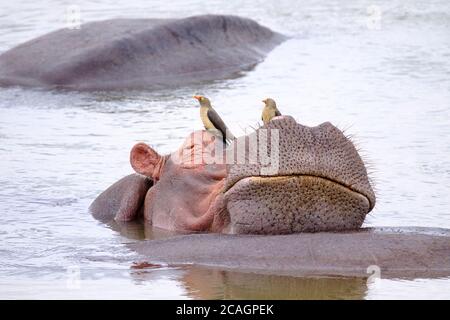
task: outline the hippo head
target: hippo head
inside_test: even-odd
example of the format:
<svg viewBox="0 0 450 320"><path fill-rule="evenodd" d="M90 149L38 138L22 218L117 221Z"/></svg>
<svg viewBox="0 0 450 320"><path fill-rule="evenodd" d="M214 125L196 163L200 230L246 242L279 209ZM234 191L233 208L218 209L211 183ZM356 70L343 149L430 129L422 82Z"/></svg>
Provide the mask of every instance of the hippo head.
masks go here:
<svg viewBox="0 0 450 320"><path fill-rule="evenodd" d="M162 156L144 143L136 144L131 151L130 162L135 171L154 183L145 187L127 187L115 188L115 196L127 190L128 195L120 201L113 214L117 220L130 220L140 214L156 227L172 230L267 234L347 230L356 229L361 226L367 213L375 206L375 197L363 162L351 141L338 129L328 122L315 127L302 126L289 116L280 116L248 135L240 137L224 150L222 143L207 131L195 131L185 140L180 149L170 155ZM95 204L99 198L109 199L108 189L90 206L94 214L104 205ZM127 179L140 180L135 177Z"/></svg>

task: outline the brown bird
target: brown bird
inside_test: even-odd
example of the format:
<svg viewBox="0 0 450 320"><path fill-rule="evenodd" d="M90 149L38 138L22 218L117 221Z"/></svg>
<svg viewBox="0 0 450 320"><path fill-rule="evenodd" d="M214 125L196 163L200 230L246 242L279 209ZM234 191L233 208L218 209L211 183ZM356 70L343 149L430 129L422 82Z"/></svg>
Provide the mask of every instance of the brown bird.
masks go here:
<svg viewBox="0 0 450 320"><path fill-rule="evenodd" d="M231 133L223 121L218 114L211 105L210 100L204 96L196 95L193 97L198 100L200 104L200 116L204 126L206 130L223 139L224 144L235 139L234 135Z"/></svg>
<svg viewBox="0 0 450 320"><path fill-rule="evenodd" d="M265 125L266 125L270 122L273 117L277 116L281 116L280 112L277 108L276 104L274 100L270 98L267 98L261 101L266 104L265 105L264 109L263 107L262 116L262 120L264 124Z"/></svg>

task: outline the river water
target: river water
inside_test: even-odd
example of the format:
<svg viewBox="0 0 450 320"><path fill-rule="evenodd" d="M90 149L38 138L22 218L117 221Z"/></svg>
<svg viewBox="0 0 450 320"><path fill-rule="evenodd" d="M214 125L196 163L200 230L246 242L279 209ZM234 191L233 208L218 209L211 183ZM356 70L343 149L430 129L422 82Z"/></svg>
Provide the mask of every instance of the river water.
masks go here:
<svg viewBox="0 0 450 320"><path fill-rule="evenodd" d="M329 278L295 278L241 273L191 267L153 266L142 267L142 258L128 248L127 243L153 238L158 232L131 225L125 232L97 222L89 215L87 208L96 195L121 177L132 172L128 159L130 148L138 141L146 141L162 153L173 151L190 131L201 128L196 101L191 98L193 93L203 93L209 96L234 133L243 134L257 124L262 106L261 99L268 96L275 97L283 113L292 115L304 124L313 126L329 120L352 135L370 169L377 193L377 205L366 221L365 226L422 226L450 228L450 3L446 0L412 1L296 1L292 0L262 1L159 1L131 0L120 6L113 1L78 1L82 22L121 17L131 18L182 17L202 13L227 13L249 17L292 38L271 52L263 63L235 78L168 90L82 93L18 88L0 88L0 298L334 298L450 298L450 279L381 279L368 283L363 279ZM0 1L0 53L24 41L66 26L66 11L73 1L42 0L44 1Z"/></svg>

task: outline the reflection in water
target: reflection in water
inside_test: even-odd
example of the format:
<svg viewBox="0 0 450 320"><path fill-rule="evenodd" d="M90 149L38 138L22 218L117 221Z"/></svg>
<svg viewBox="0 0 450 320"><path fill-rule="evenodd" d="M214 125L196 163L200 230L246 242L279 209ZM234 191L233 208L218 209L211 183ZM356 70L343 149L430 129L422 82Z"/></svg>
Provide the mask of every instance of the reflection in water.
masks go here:
<svg viewBox="0 0 450 320"><path fill-rule="evenodd" d="M450 291L450 279L445 279L388 279L376 278L368 284L368 278L346 277L310 277L306 278L224 270L193 265L173 266L162 264L149 263L146 257L136 256L134 261L129 267L129 275L135 284L154 287L156 283L163 279L167 286L177 285L182 294L177 297L185 297L193 299L322 299L376 299L380 298L401 299L413 299L417 297L429 298L426 292L433 292L433 298L438 299L447 298ZM123 237L136 241L166 239L180 234L156 228L142 222L110 222L109 226ZM145 291L139 298L147 297ZM396 291L397 287L402 289ZM156 293L152 291L152 295Z"/></svg>
<svg viewBox="0 0 450 320"><path fill-rule="evenodd" d="M265 275L224 271L220 270L197 268L189 268L181 279L188 291L190 297L197 299L364 299L367 290L366 279L360 278L301 278L285 276Z"/></svg>
<svg viewBox="0 0 450 320"><path fill-rule="evenodd" d="M130 275L138 284L155 279L155 269L161 268L164 273L171 272L184 287L188 297L196 299L363 299L367 291L366 279L360 278L305 278L247 273L192 266L185 266L178 268L170 268L167 272L167 266L140 261L130 265ZM118 222L112 221L108 225L122 236L134 240L151 240L168 238L177 234L140 222Z"/></svg>

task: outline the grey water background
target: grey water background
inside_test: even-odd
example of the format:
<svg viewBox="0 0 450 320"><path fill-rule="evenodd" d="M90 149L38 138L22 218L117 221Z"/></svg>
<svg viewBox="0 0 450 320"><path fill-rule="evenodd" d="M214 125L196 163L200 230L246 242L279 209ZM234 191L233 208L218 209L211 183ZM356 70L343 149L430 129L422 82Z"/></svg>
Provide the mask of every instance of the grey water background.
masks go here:
<svg viewBox="0 0 450 320"><path fill-rule="evenodd" d="M244 134L258 123L262 106L261 99L270 96L276 98L283 113L291 115L304 124L313 126L329 120L353 136L370 168L378 199L376 207L366 220L365 226L422 226L450 228L450 4L447 0L417 1L312 1L279 0L275 1L155 1L131 0L121 4L111 1L8 1L0 0L0 53L33 38L66 26L66 8L71 5L79 5L82 22L122 17L150 18L181 17L204 13L236 14L254 19L262 24L292 37L269 54L263 63L231 79L157 91L135 91L86 93L0 87L0 298L343 298L450 298L450 279L382 279L369 283L364 279L326 278L297 278L250 274L202 268L165 266L142 268L140 264L146 260L127 248L128 243L167 235L133 225L121 228L100 224L89 215L87 208L96 195L121 177L132 172L128 159L130 148L138 141L146 141L162 153L173 151L190 131L201 128L196 101L191 98L193 93L204 93L210 97L218 110L235 134Z"/></svg>

